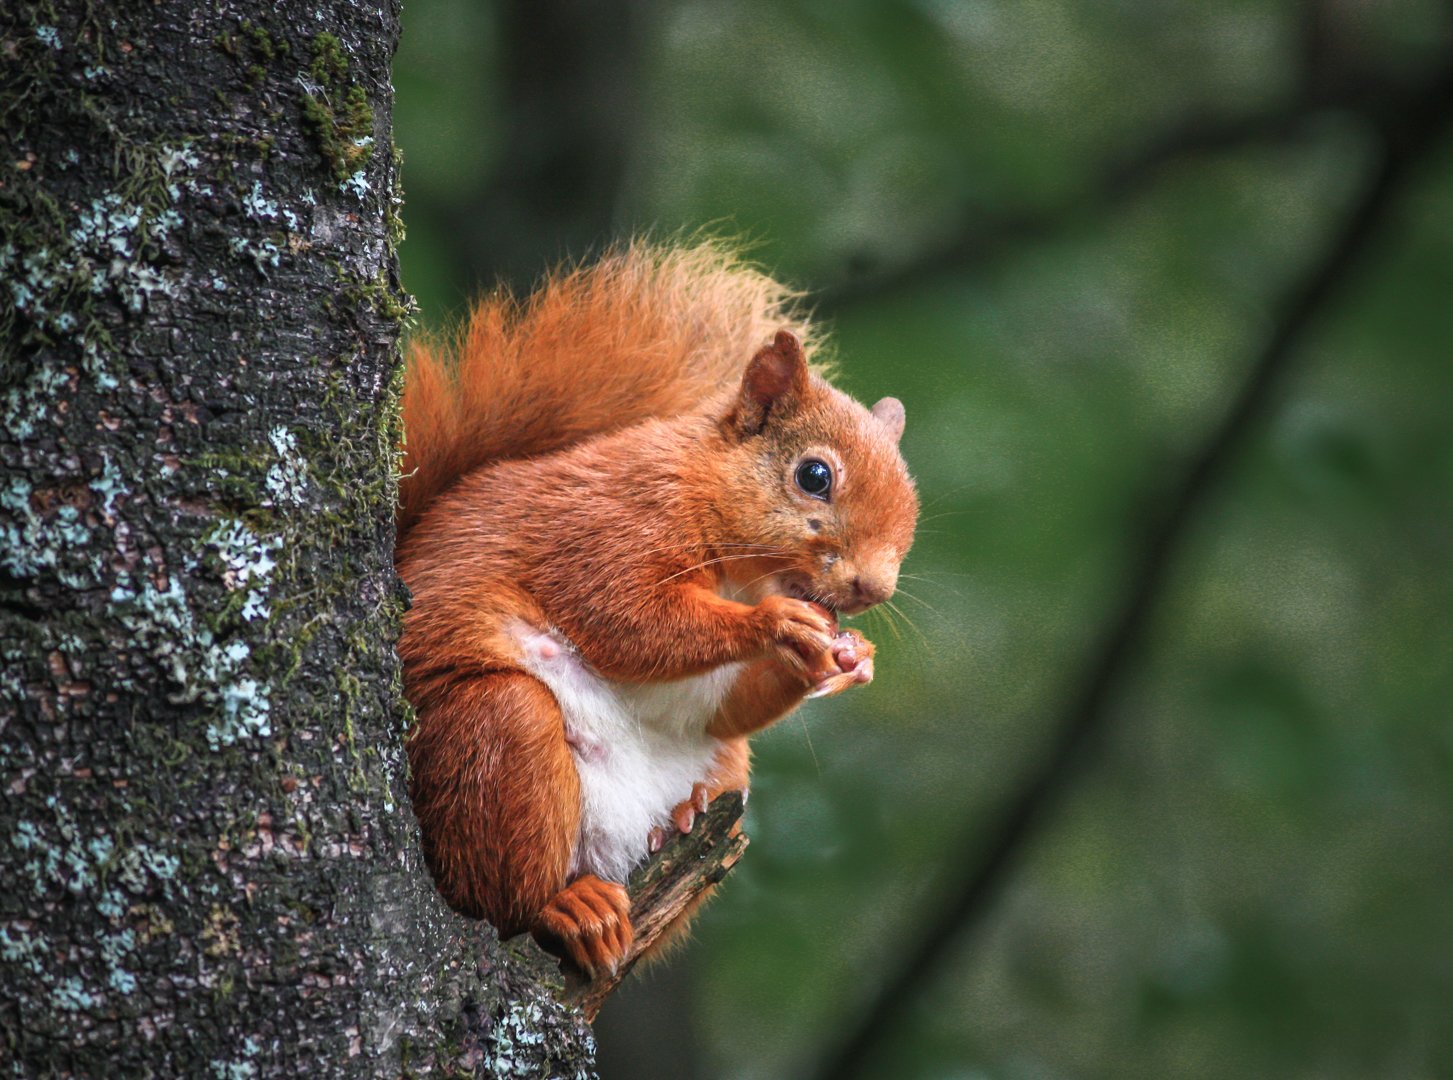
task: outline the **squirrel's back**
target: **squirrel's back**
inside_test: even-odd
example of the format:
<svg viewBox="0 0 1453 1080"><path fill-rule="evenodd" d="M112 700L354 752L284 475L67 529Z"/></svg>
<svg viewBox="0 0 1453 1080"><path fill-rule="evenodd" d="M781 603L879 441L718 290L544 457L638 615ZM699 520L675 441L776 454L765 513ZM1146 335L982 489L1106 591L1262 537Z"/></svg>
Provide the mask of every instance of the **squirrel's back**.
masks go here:
<svg viewBox="0 0 1453 1080"><path fill-rule="evenodd" d="M791 329L811 353L813 337L805 318L793 308L797 295L715 242L669 247L638 242L611 251L595 262L553 275L523 301L502 290L477 304L453 340L417 339L410 345L402 403L405 443L398 523L400 540L438 496L465 474L490 462L543 454L654 417L665 418L697 410L740 379L748 358L779 329Z"/></svg>

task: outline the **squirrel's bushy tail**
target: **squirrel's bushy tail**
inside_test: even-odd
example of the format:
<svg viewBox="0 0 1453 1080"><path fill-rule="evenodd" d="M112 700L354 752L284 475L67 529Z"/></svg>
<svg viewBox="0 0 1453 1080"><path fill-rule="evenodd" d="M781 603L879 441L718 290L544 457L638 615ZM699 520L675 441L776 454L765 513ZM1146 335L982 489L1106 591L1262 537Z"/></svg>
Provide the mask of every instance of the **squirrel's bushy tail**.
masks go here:
<svg viewBox="0 0 1453 1080"><path fill-rule="evenodd" d="M694 410L739 379L752 353L783 327L797 332L811 356L814 340L806 319L793 307L798 296L714 241L678 247L638 242L614 249L595 262L550 276L528 299L520 300L502 290L478 303L454 339L418 338L410 344L402 403L405 443L398 524L400 540L433 500L465 473L489 462L542 454L648 418L678 415Z"/></svg>

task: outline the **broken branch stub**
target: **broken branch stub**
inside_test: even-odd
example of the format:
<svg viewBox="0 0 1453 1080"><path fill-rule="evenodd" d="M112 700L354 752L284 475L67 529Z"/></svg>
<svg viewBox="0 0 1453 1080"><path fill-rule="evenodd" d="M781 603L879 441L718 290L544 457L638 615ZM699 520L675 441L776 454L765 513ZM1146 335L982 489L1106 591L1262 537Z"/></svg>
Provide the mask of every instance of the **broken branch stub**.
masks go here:
<svg viewBox="0 0 1453 1080"><path fill-rule="evenodd" d="M590 981L572 967L567 966L563 1000L580 1007L592 1022L607 996L619 985L642 955L650 950L678 918L692 909L705 892L724 879L746 849L749 839L737 828L745 806L741 792L727 792L715 799L689 834L679 834L667 842L661 851L633 874L628 885L635 938L618 972Z"/></svg>

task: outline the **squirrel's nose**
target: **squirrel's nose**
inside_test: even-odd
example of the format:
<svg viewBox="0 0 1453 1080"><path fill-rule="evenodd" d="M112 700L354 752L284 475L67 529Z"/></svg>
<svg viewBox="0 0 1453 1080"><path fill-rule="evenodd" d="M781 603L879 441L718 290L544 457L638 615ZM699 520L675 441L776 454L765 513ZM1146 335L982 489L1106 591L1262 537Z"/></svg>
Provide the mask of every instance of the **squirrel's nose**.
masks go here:
<svg viewBox="0 0 1453 1080"><path fill-rule="evenodd" d="M853 581L853 589L855 596L865 607L874 605L888 599L892 594L893 590L892 586L870 577L856 576Z"/></svg>

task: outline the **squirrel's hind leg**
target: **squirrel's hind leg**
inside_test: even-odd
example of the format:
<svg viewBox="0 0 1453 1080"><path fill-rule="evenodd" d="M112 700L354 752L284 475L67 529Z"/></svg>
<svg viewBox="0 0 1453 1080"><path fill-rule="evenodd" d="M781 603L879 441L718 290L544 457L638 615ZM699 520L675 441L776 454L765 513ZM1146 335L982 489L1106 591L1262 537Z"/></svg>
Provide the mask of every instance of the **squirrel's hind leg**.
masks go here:
<svg viewBox="0 0 1453 1080"><path fill-rule="evenodd" d="M554 951L565 954L589 975L617 968L633 940L626 889L588 874L567 882L581 826L580 781L557 698L540 680L501 659L499 668L430 679L428 685L412 688L419 719L408 740L413 801L427 859L441 893L453 908L489 920L504 938L528 930ZM534 636L515 634L527 661L553 660L559 645L542 632Z"/></svg>
<svg viewBox="0 0 1453 1080"><path fill-rule="evenodd" d="M504 669L452 675L447 686L428 686L428 692L412 694L419 717L407 741L411 770L411 793L427 859L441 893L452 906L466 914L489 919L505 938L531 928L537 914L563 886L580 828L579 782L555 698L543 684L523 671Z"/></svg>

